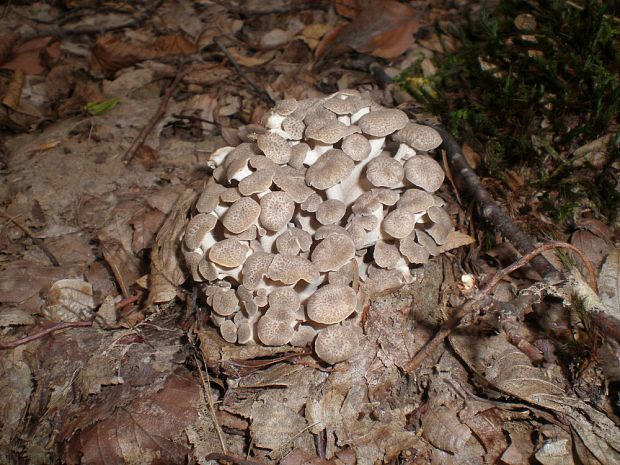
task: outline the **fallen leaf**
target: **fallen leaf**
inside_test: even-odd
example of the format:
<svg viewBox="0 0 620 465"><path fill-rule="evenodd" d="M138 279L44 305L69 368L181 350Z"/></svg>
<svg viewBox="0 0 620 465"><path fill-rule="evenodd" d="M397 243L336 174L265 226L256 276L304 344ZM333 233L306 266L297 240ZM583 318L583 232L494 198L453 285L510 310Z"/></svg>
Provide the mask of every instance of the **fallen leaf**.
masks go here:
<svg viewBox="0 0 620 465"><path fill-rule="evenodd" d="M6 92L1 103L12 110L16 110L19 104L21 97L22 90L24 83L24 73L19 69L15 71L11 80L7 87Z"/></svg>
<svg viewBox="0 0 620 465"><path fill-rule="evenodd" d="M413 35L421 25L416 11L408 5L392 0L377 0L365 7L353 21L339 28L334 32L326 35L315 51L315 56L317 63L323 58L344 53L349 47L361 53L367 53L374 56L384 58L394 58L405 52L412 44L414 40Z"/></svg>
<svg viewBox="0 0 620 465"><path fill-rule="evenodd" d="M615 248L611 251L603 264L601 271L598 277L599 292L601 300L608 308L608 313L619 319L620 319L620 249Z"/></svg>
<svg viewBox="0 0 620 465"><path fill-rule="evenodd" d="M19 39L20 39L21 35L19 32L13 32L0 36L0 64L4 63L7 60L12 49Z"/></svg>
<svg viewBox="0 0 620 465"><path fill-rule="evenodd" d="M27 74L32 75L41 74L48 69L42 63L42 59L47 62L55 62L60 55L60 42L54 38L50 37L38 37L20 44L12 48L11 59L3 63L0 67L5 69L20 70Z"/></svg>

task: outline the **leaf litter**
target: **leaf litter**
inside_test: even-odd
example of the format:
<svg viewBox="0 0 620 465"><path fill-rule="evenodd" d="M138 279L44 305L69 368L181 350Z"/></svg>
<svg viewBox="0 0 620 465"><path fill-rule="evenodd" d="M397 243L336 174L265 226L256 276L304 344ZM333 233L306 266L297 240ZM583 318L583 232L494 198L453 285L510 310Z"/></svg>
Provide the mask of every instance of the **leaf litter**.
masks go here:
<svg viewBox="0 0 620 465"><path fill-rule="evenodd" d="M0 343L46 334L0 352L2 415L0 431L0 461L8 463L203 463L205 456L224 463L303 465L399 463L527 463L534 457L542 463L614 463L620 460L618 413L598 367L586 357L580 367L566 360L569 343L596 352L596 341L571 304L572 297L557 291L559 322L564 321L579 335L562 340L534 321L533 303L526 303L518 327L522 338L544 348L549 338L558 357L535 363L499 325L493 312L470 316L447 336L444 344L432 345L436 333L467 300L461 276L472 268L496 273L502 253L480 252L476 260L468 261L462 249L414 270L414 282L396 291L373 296L364 312L358 355L334 367L321 364L308 348L239 346L223 341L209 322L210 312L188 283L177 245L188 213L209 172L209 154L230 140L243 141L268 110L265 99L308 98L351 86L366 89L385 106L415 107L415 101L393 84L375 84L367 67L354 64L357 56L379 57L378 65L398 71L441 50L432 22L458 21L462 11L477 11L477 4L446 2L346 1L304 5L276 0L268 2L183 2L175 9L165 2L116 9L107 16L63 1L60 7L12 5L2 29L0 94L13 100L0 113L3 134L2 227L0 241ZM571 238L600 268L600 297L583 304L601 318L618 317L617 231L587 216ZM122 158L160 106L167 86L185 64L192 64L131 162ZM618 342L611 337L600 345L600 359L609 382L620 379ZM518 288L541 293L528 273L506 278L503 294L508 302L519 302ZM471 236L455 231L444 249L470 245ZM53 327L58 324L95 317L93 327ZM115 98L119 103L102 113L86 111ZM34 239L41 240L59 263L55 266ZM84 32L80 35L61 31L65 21ZM426 349L422 362L410 372L411 359ZM469 212L460 212L466 226L477 227ZM19 229L9 218L17 219L31 234ZM48 21L61 27L51 36ZM18 81L13 70L21 70L26 78ZM117 31L115 25L127 21L129 27Z"/></svg>

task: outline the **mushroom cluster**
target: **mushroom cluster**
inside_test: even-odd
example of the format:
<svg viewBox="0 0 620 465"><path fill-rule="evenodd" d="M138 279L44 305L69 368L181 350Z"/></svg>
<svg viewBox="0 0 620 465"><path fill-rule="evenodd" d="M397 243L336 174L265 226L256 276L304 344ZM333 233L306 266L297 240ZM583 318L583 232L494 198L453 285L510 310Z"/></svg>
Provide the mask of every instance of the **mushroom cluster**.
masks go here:
<svg viewBox="0 0 620 465"><path fill-rule="evenodd" d="M196 203L195 212L184 231L182 246L185 262L195 282L201 283L212 311L212 321L217 325L223 338L230 343L304 346L314 341L315 352L324 361L331 364L348 359L356 348L357 332L352 320L363 304L363 292L374 292L401 285L411 280L410 265L424 263L439 252L453 226L440 198L433 194L442 184L445 175L440 165L426 153L441 145L441 136L430 127L412 122L403 111L381 107L366 94L355 91L342 91L328 97L303 100L282 100L270 111L265 125L239 146L219 148L211 157L213 174Z"/></svg>

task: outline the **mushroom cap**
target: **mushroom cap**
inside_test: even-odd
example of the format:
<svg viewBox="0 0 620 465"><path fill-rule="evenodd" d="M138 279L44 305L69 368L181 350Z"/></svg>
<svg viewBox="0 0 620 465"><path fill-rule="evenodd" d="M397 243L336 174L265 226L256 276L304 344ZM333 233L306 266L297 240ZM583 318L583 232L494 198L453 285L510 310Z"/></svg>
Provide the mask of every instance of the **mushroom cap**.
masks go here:
<svg viewBox="0 0 620 465"><path fill-rule="evenodd" d="M344 179L350 174L354 167L354 163L352 159L347 156L344 152L338 149L331 149L321 155L317 161L306 170L306 181L307 185L320 190L325 190L335 185Z"/></svg>
<svg viewBox="0 0 620 465"><path fill-rule="evenodd" d="M374 254L373 257L376 265L382 268L395 268L402 256L398 247L394 243L390 243L380 240L375 244Z"/></svg>
<svg viewBox="0 0 620 465"><path fill-rule="evenodd" d="M384 219L382 225L385 232L392 237L398 239L406 237L414 230L417 220L416 216L405 210L399 209L397 208L389 213Z"/></svg>
<svg viewBox="0 0 620 465"><path fill-rule="evenodd" d="M221 202L226 203L234 203L234 202L242 197L240 193L237 188L233 187L228 187L230 188L227 188L221 192L220 197Z"/></svg>
<svg viewBox="0 0 620 465"><path fill-rule="evenodd" d="M220 195L226 188L219 184L213 182L207 185L199 197L196 203L196 208L198 212L203 213L209 213L213 211L217 206L220 199Z"/></svg>
<svg viewBox="0 0 620 465"><path fill-rule="evenodd" d="M257 289L267 272L273 260L274 256L273 254L262 252L255 252L247 258L243 265L242 272L242 281L243 287L251 291Z"/></svg>
<svg viewBox="0 0 620 465"><path fill-rule="evenodd" d="M238 189L241 195L245 196L249 196L256 193L261 193L269 190L273 182L273 179L275 175L275 171L267 168L268 169L259 169L254 172L239 182Z"/></svg>
<svg viewBox="0 0 620 465"><path fill-rule="evenodd" d="M394 188L401 185L404 175L404 169L400 162L389 156L382 155L373 159L367 164L366 173L366 177L371 184L377 187L387 187Z"/></svg>
<svg viewBox="0 0 620 465"><path fill-rule="evenodd" d="M420 230L416 230L416 239L418 243L428 250L431 255L435 256L439 254L439 250L436 244L432 238L425 232Z"/></svg>
<svg viewBox="0 0 620 465"><path fill-rule="evenodd" d="M426 229L426 232L434 239L436 243L440 245L445 243L449 234L452 229L452 225L449 214L442 208L433 206L428 209L427 213L433 224L431 227Z"/></svg>
<svg viewBox="0 0 620 465"><path fill-rule="evenodd" d="M190 220L185 229L184 243L189 250L194 250L198 248L205 237L215 226L217 222L217 218L213 215L205 213L199 213Z"/></svg>
<svg viewBox="0 0 620 465"><path fill-rule="evenodd" d="M269 192L260 199L260 206L261 210L259 220L262 226L268 230L273 231L278 231L290 221L295 211L295 204L290 195L283 191L276 191L274 192Z"/></svg>
<svg viewBox="0 0 620 465"><path fill-rule="evenodd" d="M237 342L237 327L232 320L226 320L221 323L219 327L220 333L222 337L226 342L233 343Z"/></svg>
<svg viewBox="0 0 620 465"><path fill-rule="evenodd" d="M341 220L344 215L346 211L346 205L342 201L335 199L329 199L319 204L316 210L316 218L322 225L328 224L332 224L337 223Z"/></svg>
<svg viewBox="0 0 620 465"><path fill-rule="evenodd" d="M418 213L426 211L431 207L434 206L434 200L433 195L423 190L411 188L404 191L397 203L397 208L405 210L411 213Z"/></svg>
<svg viewBox="0 0 620 465"><path fill-rule="evenodd" d="M320 331L315 341L315 352L320 359L329 364L334 364L345 361L355 355L359 347L359 337L357 331L349 326L334 325Z"/></svg>
<svg viewBox="0 0 620 465"><path fill-rule="evenodd" d="M326 284L320 288L308 299L307 306L307 310L308 318L317 323L326 324L333 324L338 323L344 320L355 311L357 301L355 292L351 287L338 284Z"/></svg>
<svg viewBox="0 0 620 465"><path fill-rule="evenodd" d="M230 289L218 288L213 296L212 304L213 311L222 316L228 316L234 313L239 307L239 300L234 290Z"/></svg>
<svg viewBox="0 0 620 465"><path fill-rule="evenodd" d="M291 313L295 313L299 308L301 303L298 294L293 288L287 287L275 288L269 295L268 300L270 310L282 308L285 309Z"/></svg>
<svg viewBox="0 0 620 465"><path fill-rule="evenodd" d="M278 236L275 243L277 251L281 254L297 255L301 252L308 252L312 244L312 237L308 232L298 228L289 228Z"/></svg>
<svg viewBox="0 0 620 465"><path fill-rule="evenodd" d="M287 344L290 341L294 334L294 330L290 322L281 320L265 315L258 321L257 328L257 334L261 343L268 346L278 346Z"/></svg>
<svg viewBox="0 0 620 465"><path fill-rule="evenodd" d="M282 128L287 134L289 139L294 140L299 140L303 138L305 128L305 124L300 120L291 116L287 116L282 123Z"/></svg>
<svg viewBox="0 0 620 465"><path fill-rule="evenodd" d="M222 222L225 228L234 234L238 234L243 232L249 228L258 218L260 214L260 205L250 197L241 197L230 206L222 218Z"/></svg>
<svg viewBox="0 0 620 465"><path fill-rule="evenodd" d="M414 185L420 187L428 192L434 192L440 188L444 180L445 174L440 165L431 157L424 155L417 155L407 160L404 166L405 174L406 178Z"/></svg>
<svg viewBox="0 0 620 465"><path fill-rule="evenodd" d="M311 261L303 257L296 255L276 254L267 271L267 276L272 280L281 282L286 285L294 285L301 280L311 283L318 281L319 277L319 270Z"/></svg>
<svg viewBox="0 0 620 465"><path fill-rule="evenodd" d="M344 138L341 146L344 153L355 161L361 161L367 158L371 151L371 145L367 138L363 135L358 133L354 133Z"/></svg>
<svg viewBox="0 0 620 465"><path fill-rule="evenodd" d="M285 138L273 132L268 132L257 137L257 144L259 148L265 155L269 159L278 164L285 164L290 160L291 154L291 147Z"/></svg>
<svg viewBox="0 0 620 465"><path fill-rule="evenodd" d="M245 261L250 251L250 249L246 242L238 240L233 238L229 238L215 243L209 250L209 259L214 263L221 266L229 268L234 268L242 265Z"/></svg>
<svg viewBox="0 0 620 465"><path fill-rule="evenodd" d="M415 232L412 232L411 234L404 238L400 240L399 245L399 249L402 255L405 256L409 263L416 264L421 264L428 263L429 257L429 252L426 248L419 244L415 240Z"/></svg>
<svg viewBox="0 0 620 465"><path fill-rule="evenodd" d="M414 149L420 151L430 151L440 146L443 141L439 133L431 127L411 122L409 122L393 136L394 140L405 143Z"/></svg>
<svg viewBox="0 0 620 465"><path fill-rule="evenodd" d="M302 210L312 213L316 212L323 201L322 197L315 192L309 196L300 206Z"/></svg>
<svg viewBox="0 0 620 465"><path fill-rule="evenodd" d="M323 107L338 115L343 115L352 114L358 110L360 105L361 99L358 95L348 95L341 93L337 93L323 102Z"/></svg>
<svg viewBox="0 0 620 465"><path fill-rule="evenodd" d="M358 124L363 133L376 137L384 137L391 134L396 131L402 129L409 122L409 118L403 111L395 109L383 109L369 112L359 119Z"/></svg>
<svg viewBox="0 0 620 465"><path fill-rule="evenodd" d="M274 112L282 116L286 116L292 114L299 107L299 103L297 100L290 98L292 99L284 99L277 102L276 103L273 109Z"/></svg>
<svg viewBox="0 0 620 465"><path fill-rule="evenodd" d="M304 142L299 142L301 143L296 144L291 147L291 157L288 163L288 165L295 169L302 169L306 156L310 149L309 145Z"/></svg>
<svg viewBox="0 0 620 465"><path fill-rule="evenodd" d="M298 325L295 329L294 327L295 332L294 337L288 342L292 345L296 347L304 347L311 343L317 334L317 330L312 327L308 325Z"/></svg>
<svg viewBox="0 0 620 465"><path fill-rule="evenodd" d="M320 119L314 121L306 127L305 133L306 137L324 144L332 145L340 141L350 128L336 119L331 120L327 119Z"/></svg>
<svg viewBox="0 0 620 465"><path fill-rule="evenodd" d="M312 263L316 265L320 272L336 271L348 262L355 257L355 245L349 234L331 234L319 242L314 249L311 256Z"/></svg>
<svg viewBox="0 0 620 465"><path fill-rule="evenodd" d="M287 169L284 166L276 171L274 182L278 188L288 193L295 202L300 204L304 202L308 197L314 193L314 190L306 185L305 176L305 170L296 170L292 168Z"/></svg>

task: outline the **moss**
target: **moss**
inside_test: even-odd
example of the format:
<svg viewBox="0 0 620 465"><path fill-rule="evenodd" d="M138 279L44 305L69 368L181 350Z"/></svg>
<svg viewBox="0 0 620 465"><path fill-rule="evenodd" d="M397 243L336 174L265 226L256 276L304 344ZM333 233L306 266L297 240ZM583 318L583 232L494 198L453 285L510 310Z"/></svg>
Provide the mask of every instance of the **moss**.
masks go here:
<svg viewBox="0 0 620 465"><path fill-rule="evenodd" d="M543 213L561 223L574 221L585 207L613 222L620 211L620 195L616 190L610 165L619 155L620 132L615 133L607 162L595 168L587 163L577 163L573 153L576 148L614 131L620 103L620 23L607 13L619 9L613 2L585 0L582 7L563 1L532 1L502 0L493 12L483 8L477 18L468 18L462 27L452 26L442 37L450 35L461 43L457 51L445 54L438 62L436 74L431 78L420 78L420 65L416 64L399 78L399 82L432 112L439 115L456 137L472 146L483 158L482 174L503 179L507 169L528 172L528 187L542 192L547 199L540 207ZM516 26L517 17L531 23L535 19L535 27Z"/></svg>

